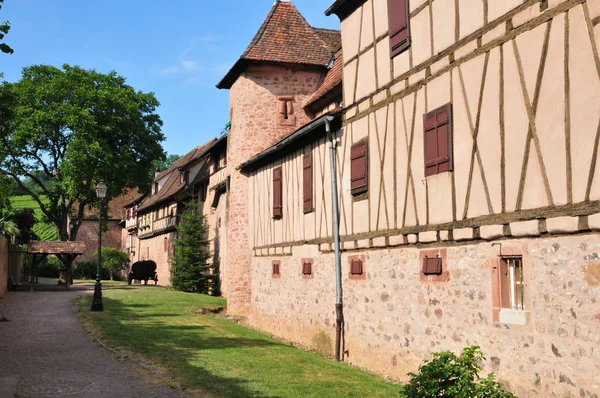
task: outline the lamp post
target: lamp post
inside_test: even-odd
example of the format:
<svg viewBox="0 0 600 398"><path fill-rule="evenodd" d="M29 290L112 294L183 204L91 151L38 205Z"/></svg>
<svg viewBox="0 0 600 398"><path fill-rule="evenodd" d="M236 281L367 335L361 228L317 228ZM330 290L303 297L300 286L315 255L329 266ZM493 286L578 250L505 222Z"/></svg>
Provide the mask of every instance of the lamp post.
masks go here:
<svg viewBox="0 0 600 398"><path fill-rule="evenodd" d="M99 217L98 240L98 251L97 272L97 276L94 290L93 301L91 311L103 311L102 295L101 286L101 275L102 259L101 255L102 243L102 203L107 191L107 187L105 183L99 182L96 187L96 194L99 200Z"/></svg>

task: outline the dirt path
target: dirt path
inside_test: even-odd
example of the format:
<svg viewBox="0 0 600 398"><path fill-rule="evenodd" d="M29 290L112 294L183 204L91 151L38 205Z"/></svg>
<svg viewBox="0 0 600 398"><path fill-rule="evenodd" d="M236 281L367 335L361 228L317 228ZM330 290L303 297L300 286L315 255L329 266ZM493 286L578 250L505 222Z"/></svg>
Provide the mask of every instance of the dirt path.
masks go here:
<svg viewBox="0 0 600 398"><path fill-rule="evenodd" d="M152 381L152 377L133 363L114 359L110 352L92 343L87 333L83 329L71 300L81 295L82 291L56 292L6 292L0 300L0 317L7 317L9 322L0 322L0 398L11 397L108 397L112 398L129 397L182 397L182 393Z"/></svg>

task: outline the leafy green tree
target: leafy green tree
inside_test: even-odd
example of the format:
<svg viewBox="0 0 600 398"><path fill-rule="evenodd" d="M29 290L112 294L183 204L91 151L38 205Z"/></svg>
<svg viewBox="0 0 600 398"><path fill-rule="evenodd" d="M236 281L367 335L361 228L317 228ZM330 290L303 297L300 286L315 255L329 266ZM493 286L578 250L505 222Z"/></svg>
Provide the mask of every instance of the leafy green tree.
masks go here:
<svg viewBox="0 0 600 398"><path fill-rule="evenodd" d="M163 159L159 159L155 160L152 164L151 174L151 179L154 179L154 173L156 169L158 169L160 173L161 172L166 170L174 164L180 157L180 155L174 154L167 154L165 158Z"/></svg>
<svg viewBox="0 0 600 398"><path fill-rule="evenodd" d="M10 180L4 176L0 175L0 220L8 220L12 217L13 213L12 205L10 201L11 191Z"/></svg>
<svg viewBox="0 0 600 398"><path fill-rule="evenodd" d="M175 241L175 255L172 259L173 273L172 271L171 281L173 288L182 291L208 294L212 289L216 275L211 274L211 269L207 261L210 256L209 251L209 243L207 239L208 229L206 217L198 211L198 205L195 200L191 200L185 204L185 209L181 215L180 221L177 227L177 233L178 237Z"/></svg>
<svg viewBox="0 0 600 398"><path fill-rule="evenodd" d="M124 270L128 268L130 262L129 258L127 254L117 249L113 248L102 248L101 252L102 254L102 268L107 270L110 274L111 280L115 280L119 278ZM94 258L97 258L98 254L97 250L93 254Z"/></svg>
<svg viewBox="0 0 600 398"><path fill-rule="evenodd" d="M165 140L161 131L162 121L155 111L159 103L153 94L141 92L126 84L126 80L113 71L107 74L74 66L64 65L62 69L46 65L24 67L21 80L12 84L4 82L0 87L0 94L9 93L13 101L3 108L0 103L0 153L0 174L11 178L38 203L45 220L56 225L61 240L75 240L86 208L97 207L95 184L100 180L109 187L105 203L133 188L149 188L151 179L148 173L153 161L164 157L161 141ZM72 230L68 233L68 216L71 220ZM2 118L3 109L10 117Z"/></svg>
<svg viewBox="0 0 600 398"><path fill-rule="evenodd" d="M7 236L5 237L10 237L16 235L19 231L17 225L12 221L8 221L0 220L0 235Z"/></svg>
<svg viewBox="0 0 600 398"><path fill-rule="evenodd" d="M449 351L433 353L433 359L420 367L418 374L412 373L408 374L411 378L408 384L404 387L403 392L407 397L418 398L438 397L445 398L516 398L514 395L502 389L502 384L495 381L495 377L492 372L485 378L480 378L478 374L482 369L481 364L485 359L478 345L464 348L462 355L458 356Z"/></svg>
<svg viewBox="0 0 600 398"><path fill-rule="evenodd" d="M3 21L5 22L0 23L0 39L3 39L5 35L9 33L10 27L10 23L7 21ZM12 54L14 51L10 46L3 42L1 43L0 44L0 50L4 53ZM5 2L4 1L4 0L0 0L0 8L2 7L1 3Z"/></svg>

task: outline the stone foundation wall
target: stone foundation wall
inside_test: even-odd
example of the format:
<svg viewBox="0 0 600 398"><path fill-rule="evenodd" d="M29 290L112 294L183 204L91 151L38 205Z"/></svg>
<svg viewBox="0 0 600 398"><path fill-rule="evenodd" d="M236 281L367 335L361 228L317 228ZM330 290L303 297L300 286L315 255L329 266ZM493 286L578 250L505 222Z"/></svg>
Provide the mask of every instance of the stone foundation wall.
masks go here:
<svg viewBox="0 0 600 398"><path fill-rule="evenodd" d="M485 372L492 371L519 396L560 397L572 396L597 397L600 390L600 267L600 235L596 233L528 239L507 239L495 242L477 242L445 245L447 277L436 281L421 274L420 252L436 248L431 246L347 251L342 254L342 276L345 324L345 361L400 381L407 381L406 373L417 369L434 352L444 350L459 352L466 346L479 345L486 356ZM293 247L290 256L254 257L252 267L252 298L250 322L254 326L280 337L305 345L329 355L333 354L335 335L335 288L333 255L321 253L316 245ZM498 261L499 249L504 254L522 254L524 268L526 325L495 322L492 308L492 272ZM365 255L366 279L349 280L348 256ZM302 258L314 259L312 278L302 277ZM272 260L280 261L280 277L272 278Z"/></svg>
<svg viewBox="0 0 600 398"><path fill-rule="evenodd" d="M77 234L76 241L85 241L86 245L86 249L83 254L75 258L73 265L83 261L95 261L93 254L97 251L98 245L98 220L84 220L81 225ZM102 247L105 248L109 247L121 250L121 232L122 228L118 225L119 220L111 220L108 222L109 230L103 233L102 238Z"/></svg>
<svg viewBox="0 0 600 398"><path fill-rule="evenodd" d="M170 286L171 269L170 260L173 254L173 247L176 236L176 232L170 232L145 239L141 239L138 244L139 248L136 248L135 260L131 261L151 260L157 263L158 284L164 286ZM165 239L166 241L166 251L165 248Z"/></svg>

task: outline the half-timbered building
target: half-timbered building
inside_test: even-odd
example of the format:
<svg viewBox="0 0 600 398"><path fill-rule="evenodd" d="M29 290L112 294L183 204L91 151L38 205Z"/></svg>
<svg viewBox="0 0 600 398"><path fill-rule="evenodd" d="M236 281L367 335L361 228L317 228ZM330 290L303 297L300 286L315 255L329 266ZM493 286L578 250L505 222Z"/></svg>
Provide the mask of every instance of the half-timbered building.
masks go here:
<svg viewBox="0 0 600 398"><path fill-rule="evenodd" d="M600 341L599 276L600 184L598 150L600 139L600 1L588 0L337 0L326 12L340 17L342 52L328 61L327 77L316 79L310 96L296 97L294 108L288 108L287 95L292 95L284 66L280 82L252 57L254 49L268 37L275 14L294 5L278 1L248 50L221 84L231 88L232 126L228 145L240 172L232 172L228 263L238 271L239 294L228 295L231 308L246 312L252 325L331 355L335 342L335 230L339 230L342 271L344 360L402 381L435 351L480 345L488 358L484 366L520 396L595 396L600 389L598 345ZM275 129L291 111L303 114L288 131ZM259 126L251 126L258 107L263 111L278 109ZM258 93L266 81L278 88ZM334 163L329 161L329 141L333 143ZM332 197L332 181L336 181L337 199Z"/></svg>
<svg viewBox="0 0 600 398"><path fill-rule="evenodd" d="M184 208L185 202L193 198L200 202L204 202L207 195L211 165L208 151L216 140L214 139L203 145L196 147L191 151L177 160L173 165L163 172L156 172L149 194L130 203L125 207L125 227L127 235L123 234L124 246L129 254L131 262L150 260L156 262L158 278L161 285L170 285L171 269L171 259L174 254L174 242L177 236L176 228L180 215Z"/></svg>

